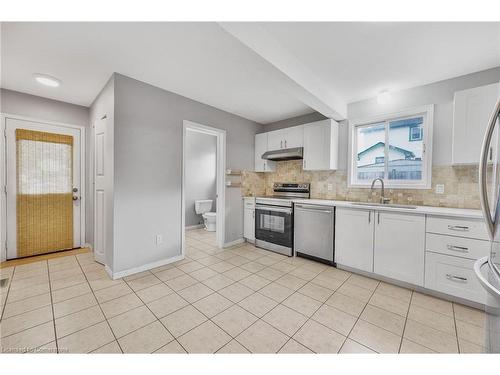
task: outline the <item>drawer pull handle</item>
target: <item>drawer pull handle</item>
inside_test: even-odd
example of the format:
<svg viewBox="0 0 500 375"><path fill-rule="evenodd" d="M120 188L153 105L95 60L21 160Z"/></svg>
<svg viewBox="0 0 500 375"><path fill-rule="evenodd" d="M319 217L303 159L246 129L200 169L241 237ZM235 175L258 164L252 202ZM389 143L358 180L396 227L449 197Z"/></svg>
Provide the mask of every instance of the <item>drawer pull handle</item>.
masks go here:
<svg viewBox="0 0 500 375"><path fill-rule="evenodd" d="M448 225L448 229L450 230L459 231L469 231L470 228L467 226L450 225Z"/></svg>
<svg viewBox="0 0 500 375"><path fill-rule="evenodd" d="M446 278L452 281L460 282L465 283L467 282L467 278L459 276L448 274L446 274Z"/></svg>
<svg viewBox="0 0 500 375"><path fill-rule="evenodd" d="M469 251L470 250L466 247L459 246L448 244L447 247L450 250L464 253L468 253Z"/></svg>

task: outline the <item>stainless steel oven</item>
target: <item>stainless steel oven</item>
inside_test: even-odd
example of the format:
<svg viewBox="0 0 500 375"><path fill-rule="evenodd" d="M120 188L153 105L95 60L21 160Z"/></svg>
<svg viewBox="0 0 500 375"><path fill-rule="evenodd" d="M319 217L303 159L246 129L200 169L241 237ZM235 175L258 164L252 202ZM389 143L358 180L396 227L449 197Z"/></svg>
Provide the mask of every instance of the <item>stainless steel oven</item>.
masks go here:
<svg viewBox="0 0 500 375"><path fill-rule="evenodd" d="M274 183L273 188L274 195L270 196L256 198L255 213L255 242L256 246L289 256L293 255L294 226L293 221L293 203L294 199L306 199L310 197L310 184L306 183Z"/></svg>
<svg viewBox="0 0 500 375"><path fill-rule="evenodd" d="M292 256L293 238L293 212L292 207L284 207L260 204L255 207L255 231L256 245L288 256Z"/></svg>

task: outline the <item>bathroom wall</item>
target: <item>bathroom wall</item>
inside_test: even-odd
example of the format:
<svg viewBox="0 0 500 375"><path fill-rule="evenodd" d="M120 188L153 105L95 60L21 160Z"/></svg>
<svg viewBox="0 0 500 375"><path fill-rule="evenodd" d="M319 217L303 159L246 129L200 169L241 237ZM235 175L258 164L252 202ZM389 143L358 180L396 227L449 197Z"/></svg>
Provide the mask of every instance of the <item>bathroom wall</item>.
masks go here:
<svg viewBox="0 0 500 375"><path fill-rule="evenodd" d="M212 135L190 130L186 132L185 165L185 226L192 226L200 224L204 221L201 215L196 214L195 209L195 200L208 199L213 200L212 211L216 212L216 165L217 137Z"/></svg>

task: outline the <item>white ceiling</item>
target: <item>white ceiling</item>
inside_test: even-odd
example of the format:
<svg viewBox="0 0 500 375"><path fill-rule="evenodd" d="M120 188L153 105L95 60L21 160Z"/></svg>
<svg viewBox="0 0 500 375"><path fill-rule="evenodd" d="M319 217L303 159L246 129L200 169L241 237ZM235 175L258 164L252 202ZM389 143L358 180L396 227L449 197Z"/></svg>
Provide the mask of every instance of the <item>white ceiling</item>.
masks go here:
<svg viewBox="0 0 500 375"><path fill-rule="evenodd" d="M274 43L264 48L258 48L258 38L247 43L243 38L234 36L215 23L3 23L1 53L2 87L77 104L89 106L112 73L117 72L261 123L267 123L327 108L331 97L336 97L335 105L372 97L382 89L397 90L412 87L482 70L500 65L500 23L275 23L245 24L249 28L259 26ZM60 87L55 89L38 85L31 75L36 72L52 75L64 81ZM280 46L281 54L272 56L269 46ZM285 69L288 64L295 69Z"/></svg>
<svg viewBox="0 0 500 375"><path fill-rule="evenodd" d="M114 71L255 121L263 123L312 112L312 110L289 93L287 80L276 74L273 67L225 31L215 23L4 23L2 33L2 87L41 96L87 106L91 103ZM36 83L31 75L36 72L49 74L63 80L62 85L56 89L44 87Z"/></svg>
<svg viewBox="0 0 500 375"><path fill-rule="evenodd" d="M403 23L350 22L320 23L303 22L305 23L266 23L262 24L274 38L306 65L332 88L348 103L373 97L383 90L395 91L418 86L483 70L500 65L500 22L494 23L439 22Z"/></svg>

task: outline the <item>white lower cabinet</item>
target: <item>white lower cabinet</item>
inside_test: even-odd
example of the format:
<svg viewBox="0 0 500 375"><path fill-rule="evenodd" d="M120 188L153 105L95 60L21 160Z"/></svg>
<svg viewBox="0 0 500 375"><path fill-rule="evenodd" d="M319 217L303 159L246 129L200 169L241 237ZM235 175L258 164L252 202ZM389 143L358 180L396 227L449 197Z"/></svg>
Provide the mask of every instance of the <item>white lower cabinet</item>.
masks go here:
<svg viewBox="0 0 500 375"><path fill-rule="evenodd" d="M255 198L249 198L244 198L244 221L243 219L244 227L244 231L243 235L245 239L251 242L255 242Z"/></svg>
<svg viewBox="0 0 500 375"><path fill-rule="evenodd" d="M473 267L475 261L470 259L466 259L458 257L427 252L426 254L425 287L427 288L476 302L481 303L485 303L486 293L477 279L474 272Z"/></svg>
<svg viewBox="0 0 500 375"><path fill-rule="evenodd" d="M398 280L421 286L424 286L424 264L425 242L425 215L418 215L384 212L377 212L375 224L374 259L374 273Z"/></svg>
<svg viewBox="0 0 500 375"><path fill-rule="evenodd" d="M374 228L374 220L375 212L372 210L362 210L337 207L336 211L335 248L335 263L369 272L373 272L373 250Z"/></svg>
<svg viewBox="0 0 500 375"><path fill-rule="evenodd" d="M486 293L475 276L473 265L476 260L489 254L491 245L485 238L485 229L483 220L430 215L336 207L335 260L338 265L368 272L395 280L423 287L427 289L479 303L485 303Z"/></svg>

